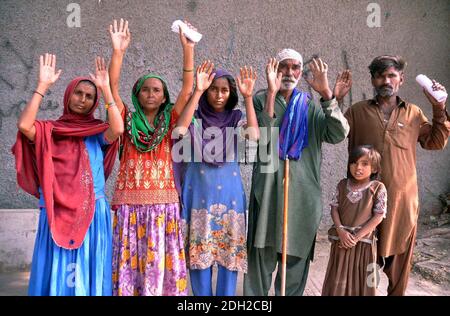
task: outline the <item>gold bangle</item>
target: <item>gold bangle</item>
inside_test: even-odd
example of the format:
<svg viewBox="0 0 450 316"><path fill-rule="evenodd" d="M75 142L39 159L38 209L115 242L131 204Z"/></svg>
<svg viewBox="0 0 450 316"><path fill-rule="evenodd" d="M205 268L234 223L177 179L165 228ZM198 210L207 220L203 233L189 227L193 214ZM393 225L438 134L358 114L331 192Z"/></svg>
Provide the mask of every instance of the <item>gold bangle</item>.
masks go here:
<svg viewBox="0 0 450 316"><path fill-rule="evenodd" d="M105 103L105 109L107 110L111 107L116 106L116 103L113 101L109 103Z"/></svg>
<svg viewBox="0 0 450 316"><path fill-rule="evenodd" d="M183 72L193 72L194 69L184 69L183 67Z"/></svg>

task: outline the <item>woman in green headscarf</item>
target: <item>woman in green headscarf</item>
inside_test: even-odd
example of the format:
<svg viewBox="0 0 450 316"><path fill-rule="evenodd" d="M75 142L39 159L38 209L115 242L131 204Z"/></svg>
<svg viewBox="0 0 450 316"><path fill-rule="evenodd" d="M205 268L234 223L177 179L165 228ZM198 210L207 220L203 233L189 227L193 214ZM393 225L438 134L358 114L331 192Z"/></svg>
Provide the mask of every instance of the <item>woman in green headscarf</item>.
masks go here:
<svg viewBox="0 0 450 316"><path fill-rule="evenodd" d="M183 85L175 104L171 104L166 82L159 75L149 74L142 77L135 83L132 92L132 101L135 111L131 112L119 96L119 79L124 54L130 42L130 34L128 28L128 22L121 19L119 25L115 19L110 28L113 50L110 72L112 92L124 120L125 126L124 136L121 140L120 165L112 204L115 211L113 225L113 295L187 295L187 277L183 239L179 224L180 212L179 198L175 185L171 153L172 142L171 134L179 115L188 101L192 90L194 77L194 43L189 41L180 30L180 39L183 49Z"/></svg>

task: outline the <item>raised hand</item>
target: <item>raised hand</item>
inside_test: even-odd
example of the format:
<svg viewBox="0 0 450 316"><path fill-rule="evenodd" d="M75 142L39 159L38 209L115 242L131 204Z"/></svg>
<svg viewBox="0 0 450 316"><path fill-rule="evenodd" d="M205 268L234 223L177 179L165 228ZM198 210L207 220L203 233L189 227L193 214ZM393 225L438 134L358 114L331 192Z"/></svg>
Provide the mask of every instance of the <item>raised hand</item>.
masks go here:
<svg viewBox="0 0 450 316"><path fill-rule="evenodd" d="M90 76L93 81L98 88L103 90L105 88L109 87L109 76L108 71L104 58L99 57L97 56L95 61L96 67L95 75L91 74L90 72Z"/></svg>
<svg viewBox="0 0 450 316"><path fill-rule="evenodd" d="M270 58L266 66L266 75L268 86L269 93L270 92L275 94L280 90L281 84L282 73L278 71L278 66L279 64L275 58Z"/></svg>
<svg viewBox="0 0 450 316"><path fill-rule="evenodd" d="M47 88L49 87L57 81L62 71L61 69L56 72L56 55L45 53L45 55L40 55L40 63L39 74L38 85L44 86Z"/></svg>
<svg viewBox="0 0 450 316"><path fill-rule="evenodd" d="M432 105L440 108L443 109L445 108L445 104L447 99L441 102L439 102L425 89L423 89L424 93ZM443 90L445 93L446 91L445 87L436 81L434 80L432 80L433 85L432 86L433 91Z"/></svg>
<svg viewBox="0 0 450 316"><path fill-rule="evenodd" d="M197 67L196 76L196 90L200 91L201 92L205 91L211 84L215 76L215 73L212 73L214 66L213 62L212 64L208 59L208 61L204 61L201 65Z"/></svg>
<svg viewBox="0 0 450 316"><path fill-rule="evenodd" d="M121 18L118 26L117 21L118 20L114 20L112 25L109 26L109 32L110 34L113 47L114 50L126 51L130 43L131 39L131 35L129 31L128 25L128 21L126 19L125 21Z"/></svg>
<svg viewBox="0 0 450 316"><path fill-rule="evenodd" d="M318 59L314 58L310 63L310 67L313 78L307 78L306 80L311 87L322 96L323 99L328 100L332 98L332 93L329 87L327 75L328 65L319 58Z"/></svg>
<svg viewBox="0 0 450 316"><path fill-rule="evenodd" d="M237 81L238 87L241 93L244 98L250 97L252 96L255 83L257 77L256 72L257 71L254 71L252 67L248 68L245 66L242 68L240 68L240 76L237 77Z"/></svg>
<svg viewBox="0 0 450 316"><path fill-rule="evenodd" d="M350 90L352 85L352 75L350 70L346 70L341 73L339 73L336 79L335 85L333 89L333 93L336 98L336 100L340 103Z"/></svg>
<svg viewBox="0 0 450 316"><path fill-rule="evenodd" d="M180 26L179 29L180 41L184 49L185 48L193 48L195 45L195 43L187 38L184 34L184 26ZM197 31L197 29L189 23L186 21L183 22L191 29L195 31Z"/></svg>

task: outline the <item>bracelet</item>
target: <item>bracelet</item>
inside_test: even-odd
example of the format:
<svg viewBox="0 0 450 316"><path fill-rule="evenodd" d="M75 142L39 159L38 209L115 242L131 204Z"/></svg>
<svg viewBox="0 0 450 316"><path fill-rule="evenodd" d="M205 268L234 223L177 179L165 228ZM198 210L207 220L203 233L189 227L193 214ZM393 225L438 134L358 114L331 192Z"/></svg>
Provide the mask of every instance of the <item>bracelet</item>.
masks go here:
<svg viewBox="0 0 450 316"><path fill-rule="evenodd" d="M107 110L111 107L116 106L116 103L113 101L109 103L105 103L105 109Z"/></svg>
<svg viewBox="0 0 450 316"><path fill-rule="evenodd" d="M193 72L194 69L184 69L183 67L183 72Z"/></svg>
<svg viewBox="0 0 450 316"><path fill-rule="evenodd" d="M36 90L34 90L33 93L39 94L43 99L44 97L44 95Z"/></svg>
<svg viewBox="0 0 450 316"><path fill-rule="evenodd" d="M338 229L345 230L345 227L342 225L340 225L336 227Z"/></svg>

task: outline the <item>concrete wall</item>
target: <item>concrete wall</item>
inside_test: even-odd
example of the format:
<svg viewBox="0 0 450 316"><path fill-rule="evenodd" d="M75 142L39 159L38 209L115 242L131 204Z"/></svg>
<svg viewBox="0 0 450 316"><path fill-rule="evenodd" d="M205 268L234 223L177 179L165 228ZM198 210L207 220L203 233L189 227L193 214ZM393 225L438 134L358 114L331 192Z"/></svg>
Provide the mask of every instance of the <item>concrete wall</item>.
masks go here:
<svg viewBox="0 0 450 316"><path fill-rule="evenodd" d="M169 30L174 19L185 18L194 24L204 36L196 49L196 64L206 58L211 59L219 66L236 74L240 65L253 65L258 71L257 89L265 87L264 68L266 60L281 48L290 47L297 49L307 60L314 54L321 56L329 65L330 86L334 84L337 71L348 67L353 70L354 84L346 103L355 102L373 95L367 66L374 57L381 54L399 54L404 56L409 64L401 94L406 99L420 105L430 119L431 108L414 79L417 74L424 73L435 78L450 89L449 67L449 20L450 2L445 0L415 1L377 1L381 9L380 27L369 28L367 24L369 1L343 0L338 1L264 0L223 0L119 1L105 0L77 1L81 9L81 27L67 27L67 5L72 1L25 1L1 0L0 5L0 141L0 209L36 208L37 201L17 188L13 160L10 149L15 140L17 118L36 86L39 55L48 51L57 54L57 67L63 69L63 74L46 97L39 113L39 119L56 119L62 112L62 96L67 83L75 76L88 74L92 69L94 57L99 54L109 58L111 54L108 26L113 19L123 17L130 21L132 40L124 65L121 90L124 99L129 100L131 87L139 76L149 71L155 71L167 78L173 99L181 87L181 51L177 35ZM449 148L439 152L418 151L418 169L421 203L425 211L437 210L439 206L437 196L450 190L449 176L450 154ZM324 145L322 178L324 204L328 205L332 190L340 178L344 176L347 156L344 142L335 146ZM250 166L243 166L243 172L247 190L250 186ZM102 109L98 117L106 117ZM110 192L114 177L109 184ZM308 89L303 82L301 88ZM324 213L328 215L328 206Z"/></svg>
<svg viewBox="0 0 450 316"><path fill-rule="evenodd" d="M4 209L0 209L0 272L20 270L29 270L31 262L39 217L39 211L36 209L24 209L20 210Z"/></svg>

